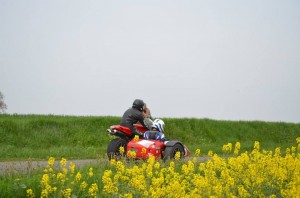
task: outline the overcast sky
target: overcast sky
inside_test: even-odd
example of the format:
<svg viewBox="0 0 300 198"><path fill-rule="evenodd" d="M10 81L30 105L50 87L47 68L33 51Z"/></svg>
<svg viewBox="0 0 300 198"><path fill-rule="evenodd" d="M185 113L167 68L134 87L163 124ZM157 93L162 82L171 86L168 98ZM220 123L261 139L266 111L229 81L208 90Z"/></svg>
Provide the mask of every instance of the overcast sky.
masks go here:
<svg viewBox="0 0 300 198"><path fill-rule="evenodd" d="M234 0L184 0L165 1L161 0L117 0L107 1L97 0L91 1L67 0L0 0L0 91L5 95L5 102L8 106L7 113L28 114L90 115L104 115L121 116L131 105L135 98L143 99L149 106L154 117L185 117L208 118L222 120L250 120L300 122L300 0L254 0L248 1Z"/></svg>

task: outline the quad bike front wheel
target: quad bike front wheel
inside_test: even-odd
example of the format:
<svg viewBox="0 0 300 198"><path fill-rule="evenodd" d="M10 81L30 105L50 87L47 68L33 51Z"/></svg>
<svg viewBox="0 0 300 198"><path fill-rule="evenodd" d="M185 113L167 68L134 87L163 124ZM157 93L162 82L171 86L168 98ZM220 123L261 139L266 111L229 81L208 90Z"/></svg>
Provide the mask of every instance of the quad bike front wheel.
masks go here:
<svg viewBox="0 0 300 198"><path fill-rule="evenodd" d="M114 159L119 159L125 156L126 154L126 150L127 144L128 142L124 139L120 138L116 138L116 139L111 140L109 144L107 149L107 153L109 160ZM121 153L120 151L120 147L123 147L124 149L124 153Z"/></svg>
<svg viewBox="0 0 300 198"><path fill-rule="evenodd" d="M181 153L180 154L180 158L183 158L184 154L185 150L184 152L184 148L181 144L177 143L175 145L166 147L164 151L163 158L163 160L174 159L177 152Z"/></svg>

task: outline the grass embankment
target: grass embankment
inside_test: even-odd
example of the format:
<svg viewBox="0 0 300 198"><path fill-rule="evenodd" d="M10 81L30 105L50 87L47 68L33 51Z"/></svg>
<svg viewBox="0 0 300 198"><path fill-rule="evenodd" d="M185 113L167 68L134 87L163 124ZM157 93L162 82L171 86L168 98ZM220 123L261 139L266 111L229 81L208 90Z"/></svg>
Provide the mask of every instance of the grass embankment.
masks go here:
<svg viewBox="0 0 300 198"><path fill-rule="evenodd" d="M56 158L66 157L67 159L86 158L96 158L105 156L107 146L111 138L106 134L106 130L109 126L120 123L121 117L106 117L90 116L88 117L74 116L34 115L0 115L0 161L38 159L45 160L52 156ZM206 154L210 150L218 153L222 153L222 145L230 143L240 142L242 146L241 151L252 151L254 141L260 141L262 149L272 150L278 147L284 148L289 147L295 144L295 139L300 136L300 123L296 124L279 122L243 121L221 121L206 119L170 118L164 118L166 126L166 136L172 139L177 139L181 141L193 152L199 148L202 154Z"/></svg>

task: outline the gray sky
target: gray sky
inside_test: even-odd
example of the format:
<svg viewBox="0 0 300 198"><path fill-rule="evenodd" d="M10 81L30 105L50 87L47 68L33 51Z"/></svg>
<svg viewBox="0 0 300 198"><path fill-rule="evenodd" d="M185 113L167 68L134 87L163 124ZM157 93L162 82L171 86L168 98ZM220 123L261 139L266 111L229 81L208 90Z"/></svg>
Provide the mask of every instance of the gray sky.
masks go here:
<svg viewBox="0 0 300 198"><path fill-rule="evenodd" d="M135 98L143 99L149 106L154 117L191 117L227 120L250 120L300 122L300 1L293 0L283 1L274 0L228 1L175 0L171 1L157 0L120 0L106 1L50 0L46 1L34 0L0 0L0 91L5 95L5 101L8 106L7 113L30 114L95 115L106 115L121 116L126 109L130 107Z"/></svg>

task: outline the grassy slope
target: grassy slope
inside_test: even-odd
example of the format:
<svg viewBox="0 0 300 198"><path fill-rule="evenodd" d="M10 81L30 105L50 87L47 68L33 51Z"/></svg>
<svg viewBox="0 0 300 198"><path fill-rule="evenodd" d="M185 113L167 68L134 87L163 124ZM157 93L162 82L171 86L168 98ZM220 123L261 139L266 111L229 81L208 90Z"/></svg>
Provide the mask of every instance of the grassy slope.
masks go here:
<svg viewBox="0 0 300 198"><path fill-rule="evenodd" d="M120 122L120 117L98 117L94 116L88 117L43 115L0 115L0 161L20 159L46 159L51 156L58 157L67 157L68 159L81 158L94 158L105 155L106 148L111 137L106 134L106 130L109 126ZM245 121L219 121L207 119L168 118L164 118L166 125L166 136L175 139L181 140L193 152L199 147L202 153L206 154L208 150L213 150L214 152L221 153L222 145L232 141L233 144L237 141L241 142L242 150L251 150L253 145L254 141L260 141L262 149L273 149L276 147L286 148L295 145L295 139L300 136L300 124L267 122L253 121L249 122Z"/></svg>

